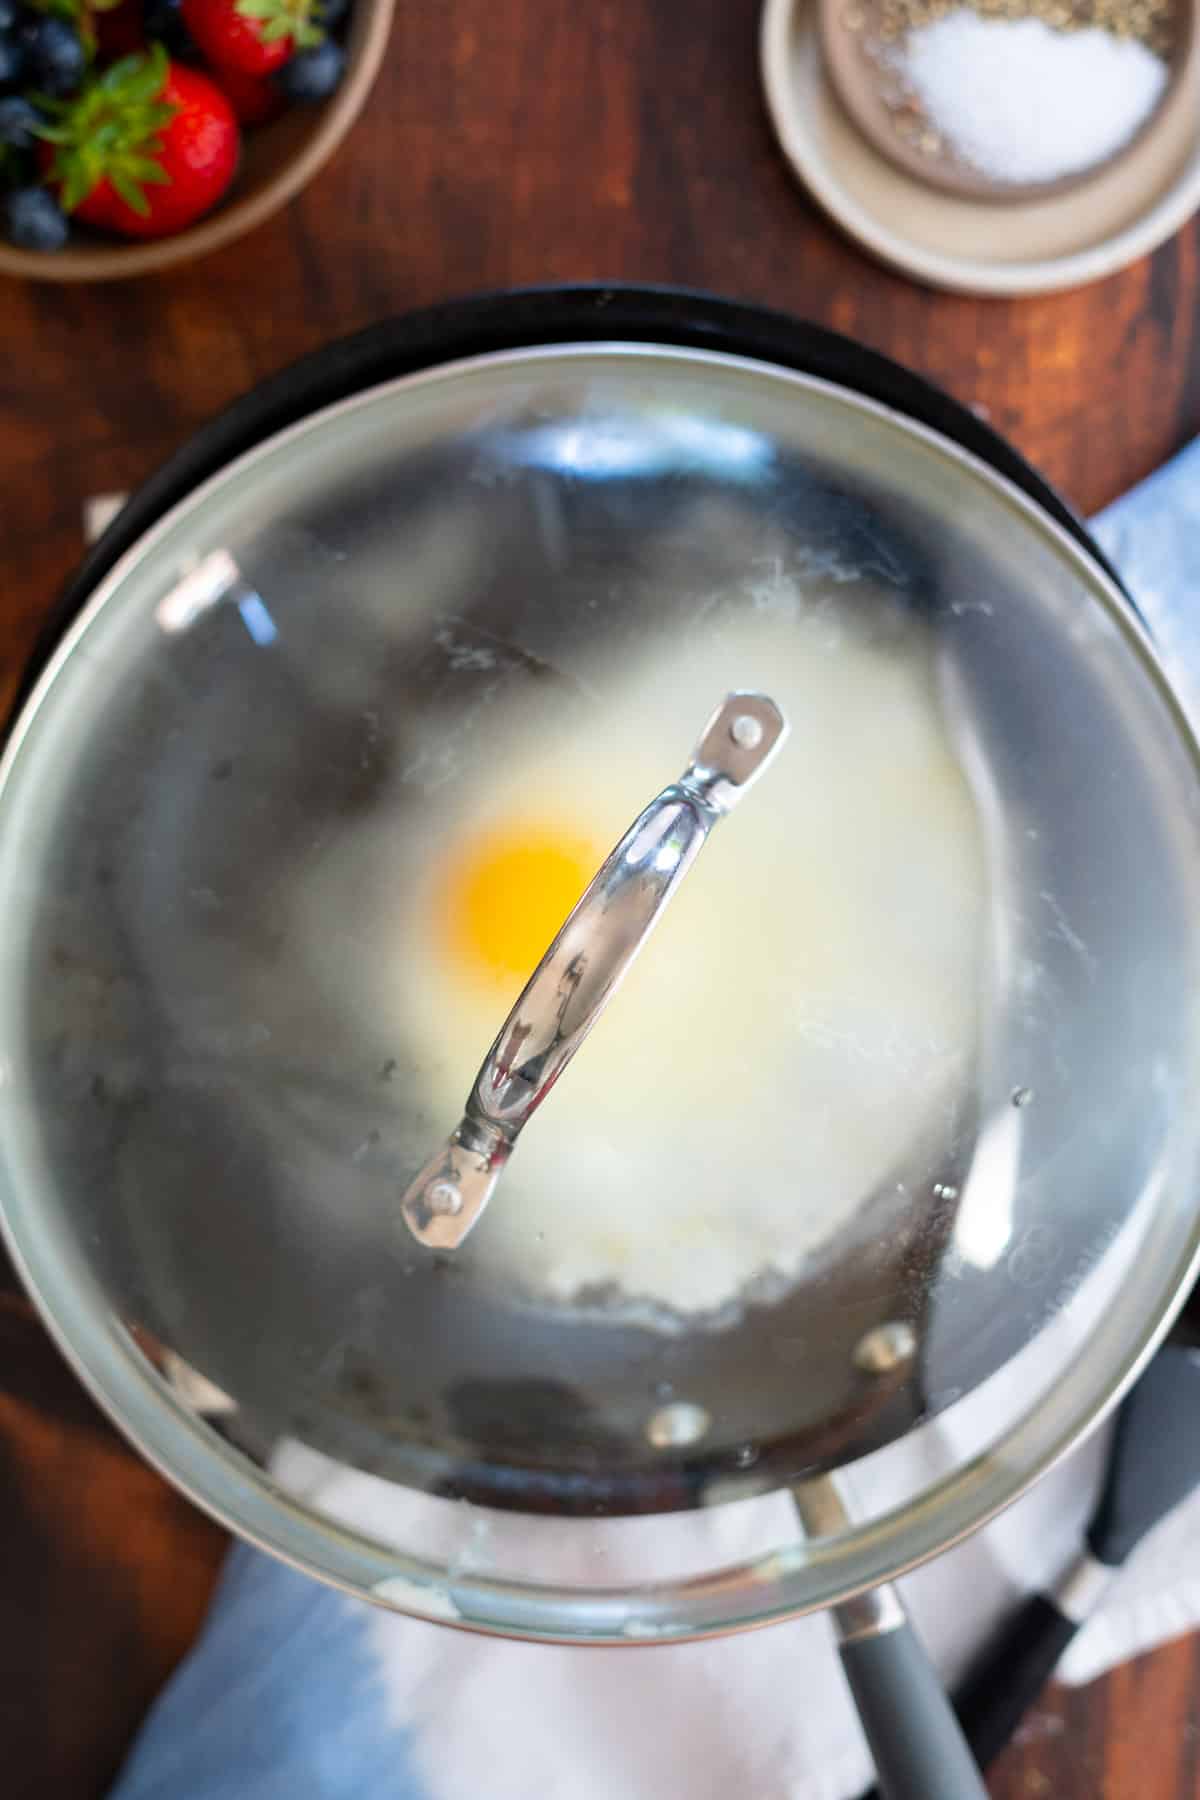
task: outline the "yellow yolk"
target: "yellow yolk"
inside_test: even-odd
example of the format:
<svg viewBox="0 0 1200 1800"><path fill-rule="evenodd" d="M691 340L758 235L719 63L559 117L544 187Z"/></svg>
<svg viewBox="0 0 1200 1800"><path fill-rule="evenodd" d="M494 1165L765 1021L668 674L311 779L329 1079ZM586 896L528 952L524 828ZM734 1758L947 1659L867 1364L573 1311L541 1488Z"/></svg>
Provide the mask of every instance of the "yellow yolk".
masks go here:
<svg viewBox="0 0 1200 1800"><path fill-rule="evenodd" d="M568 831L534 826L518 826L498 831L471 845L447 867L437 895L439 931L444 945L459 969L491 982L514 987L530 975L602 861L592 844Z"/></svg>

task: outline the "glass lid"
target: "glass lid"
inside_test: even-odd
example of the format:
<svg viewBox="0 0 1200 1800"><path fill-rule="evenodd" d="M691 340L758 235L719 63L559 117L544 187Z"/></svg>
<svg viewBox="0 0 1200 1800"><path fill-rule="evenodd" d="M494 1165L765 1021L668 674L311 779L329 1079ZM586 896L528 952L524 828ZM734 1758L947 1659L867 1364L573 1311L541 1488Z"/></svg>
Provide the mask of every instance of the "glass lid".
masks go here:
<svg viewBox="0 0 1200 1800"><path fill-rule="evenodd" d="M403 1607L508 1631L605 1638L710 1630L815 1604L933 1551L1006 1500L1116 1393L1164 1327L1196 1249L1200 792L1194 747L1129 606L1046 515L953 445L843 390L735 357L616 344L523 351L460 363L373 390L273 439L194 493L122 559L66 638L11 739L0 787L0 906L7 924L0 1001L0 1202L13 1251L76 1366L159 1465L239 1529L331 1578ZM829 1542L800 1538L787 1489L839 1471L853 1523Z"/></svg>

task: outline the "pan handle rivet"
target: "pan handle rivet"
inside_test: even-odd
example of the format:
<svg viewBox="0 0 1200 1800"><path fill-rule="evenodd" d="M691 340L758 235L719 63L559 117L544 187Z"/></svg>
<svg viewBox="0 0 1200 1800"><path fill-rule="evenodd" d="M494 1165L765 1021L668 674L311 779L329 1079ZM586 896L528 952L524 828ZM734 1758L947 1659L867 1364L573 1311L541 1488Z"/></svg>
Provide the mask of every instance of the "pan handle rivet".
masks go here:
<svg viewBox="0 0 1200 1800"><path fill-rule="evenodd" d="M729 727L731 740L741 748L749 750L756 749L762 740L764 728L760 720L748 713L736 715Z"/></svg>
<svg viewBox="0 0 1200 1800"><path fill-rule="evenodd" d="M660 1408L651 1415L645 1427L645 1434L650 1444L657 1449L680 1448L694 1444L704 1437L712 1423L711 1417L703 1406L689 1402L677 1401Z"/></svg>
<svg viewBox="0 0 1200 1800"><path fill-rule="evenodd" d="M461 1211L463 1204L463 1197L459 1188L451 1181L444 1179L437 1179L430 1183L425 1192L426 1201L431 1211L440 1216L453 1216Z"/></svg>
<svg viewBox="0 0 1200 1800"><path fill-rule="evenodd" d="M860 1339L853 1353L853 1362L862 1372L874 1375L884 1375L892 1372L912 1359L916 1351L916 1335L911 1325L903 1321L889 1321L871 1330Z"/></svg>

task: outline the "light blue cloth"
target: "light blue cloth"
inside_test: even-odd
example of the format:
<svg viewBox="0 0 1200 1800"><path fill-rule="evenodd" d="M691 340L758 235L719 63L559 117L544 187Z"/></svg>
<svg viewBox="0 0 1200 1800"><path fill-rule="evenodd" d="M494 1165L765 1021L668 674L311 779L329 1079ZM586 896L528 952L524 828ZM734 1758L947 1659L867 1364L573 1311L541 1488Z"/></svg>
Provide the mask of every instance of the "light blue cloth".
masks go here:
<svg viewBox="0 0 1200 1800"><path fill-rule="evenodd" d="M1120 572L1140 610L1194 725L1200 720L1200 606L1194 602L1200 565L1200 443L1199 439L1136 488L1105 510L1092 524L1098 542Z"/></svg>
<svg viewBox="0 0 1200 1800"><path fill-rule="evenodd" d="M239 1543L230 1552L205 1626L196 1644L153 1707L113 1791L113 1800L378 1800L424 1800L425 1790L411 1769L404 1735L386 1719L378 1670L363 1633L364 1606L258 1551Z"/></svg>
<svg viewBox="0 0 1200 1800"><path fill-rule="evenodd" d="M534 1689L549 1664L521 1663L529 1648L474 1640L461 1654L469 1674L446 1670L445 1649L431 1642L436 1628L392 1620L390 1663L374 1609L330 1590L253 1549L238 1545L230 1554L204 1632L149 1714L109 1800L441 1800L478 1795L492 1784L438 1769L448 1734L510 1732L511 1702L496 1698L502 1716L485 1717L496 1689L497 1657ZM1200 442L1098 518L1096 536L1129 584L1187 705L1200 687L1200 613L1189 593L1200 558ZM781 1745L762 1744L766 1763L735 1784L729 1769L684 1768L681 1741L678 1787L665 1794L661 1769L637 1789L661 1800L702 1800L740 1785L757 1800L852 1793L864 1784L865 1752L857 1745L837 1769L825 1752L820 1770L787 1773ZM810 1642L829 1668L834 1659L814 1635L820 1620L779 1628L768 1664L755 1665L748 1692L771 1681L770 1666L792 1693L805 1692L818 1709L823 1703L816 1680L796 1683L798 1645ZM684 1672L673 1701L699 1713L716 1709L711 1679L716 1647L659 1652ZM624 1671L647 1662L623 1652L547 1653L579 1656L578 1677L590 1666L600 1733L619 1734L617 1693L604 1687L601 1658L616 1656ZM525 1783L491 1785L491 1791L537 1793L540 1800L568 1800L574 1783L560 1771L549 1775L538 1745L525 1738L531 1773ZM397 1666L418 1697L410 1712L424 1729L422 1750L396 1714ZM632 1708L649 1711L648 1730L661 1738L669 1708L660 1717L650 1687L643 1693L635 1672ZM569 1724L549 1682L543 1728L584 1735L578 1718ZM606 1781L614 1800L627 1800L635 1783L619 1774ZM730 1729L754 1737L747 1713L734 1709ZM603 1762L595 1746L581 1742L580 1759Z"/></svg>

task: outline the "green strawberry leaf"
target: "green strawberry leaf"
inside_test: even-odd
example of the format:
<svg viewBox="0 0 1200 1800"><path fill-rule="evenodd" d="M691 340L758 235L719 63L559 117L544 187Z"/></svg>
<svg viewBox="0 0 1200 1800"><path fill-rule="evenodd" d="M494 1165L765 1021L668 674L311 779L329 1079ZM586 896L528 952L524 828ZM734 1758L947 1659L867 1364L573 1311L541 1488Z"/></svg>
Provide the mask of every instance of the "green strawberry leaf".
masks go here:
<svg viewBox="0 0 1200 1800"><path fill-rule="evenodd" d="M61 189L60 200L63 210L69 213L73 211L85 200L96 184L91 168L81 160L66 170ZM59 173L57 159L52 172Z"/></svg>
<svg viewBox="0 0 1200 1800"><path fill-rule="evenodd" d="M260 40L266 44L289 38L299 47L309 48L323 40L324 32L317 22L321 13L320 0L235 0L235 10L238 15L256 23Z"/></svg>
<svg viewBox="0 0 1200 1800"><path fill-rule="evenodd" d="M178 109L160 98L169 75L169 59L161 44L126 57L91 79L71 101L47 103L46 110L51 122L41 127L39 135L55 149L49 172L65 211L75 211L104 180L131 209L144 217L150 209L145 189L170 183L171 178L161 163L164 147L162 136Z"/></svg>
<svg viewBox="0 0 1200 1800"><path fill-rule="evenodd" d="M144 185L171 185L171 179L160 162L147 157L131 157L126 165L129 175ZM161 151L161 143L149 147Z"/></svg>
<svg viewBox="0 0 1200 1800"><path fill-rule="evenodd" d="M127 169L122 168L114 171L109 178L111 185L122 201L140 216L147 216L150 210L149 203L142 188Z"/></svg>
<svg viewBox="0 0 1200 1800"><path fill-rule="evenodd" d="M123 58L109 68L101 78L101 85L106 93L129 104L146 103L153 101L161 91L169 71L169 59L163 46L156 42L148 52L136 52Z"/></svg>

